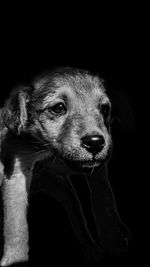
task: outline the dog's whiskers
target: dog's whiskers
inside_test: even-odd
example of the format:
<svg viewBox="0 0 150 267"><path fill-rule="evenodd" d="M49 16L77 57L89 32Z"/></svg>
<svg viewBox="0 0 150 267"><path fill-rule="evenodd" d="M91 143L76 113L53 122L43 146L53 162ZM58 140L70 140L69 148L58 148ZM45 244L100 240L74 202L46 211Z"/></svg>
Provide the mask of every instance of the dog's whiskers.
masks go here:
<svg viewBox="0 0 150 267"><path fill-rule="evenodd" d="M41 144L42 147L45 147L43 146L47 147L51 144L47 143L45 144Z"/></svg>
<svg viewBox="0 0 150 267"><path fill-rule="evenodd" d="M41 154L45 152L49 152L48 151L47 149L42 149L44 150L40 150L30 154L26 155L25 154L23 158L26 159L28 157L32 158L33 157Z"/></svg>
<svg viewBox="0 0 150 267"><path fill-rule="evenodd" d="M94 166L91 171L91 175L92 175L94 171Z"/></svg>
<svg viewBox="0 0 150 267"><path fill-rule="evenodd" d="M39 144L41 146L48 146L49 144L50 143L46 143L42 144L44 143L40 141L32 141L31 143L35 144Z"/></svg>
<svg viewBox="0 0 150 267"><path fill-rule="evenodd" d="M44 149L39 151L38 151L31 154L31 155L35 155L48 151Z"/></svg>

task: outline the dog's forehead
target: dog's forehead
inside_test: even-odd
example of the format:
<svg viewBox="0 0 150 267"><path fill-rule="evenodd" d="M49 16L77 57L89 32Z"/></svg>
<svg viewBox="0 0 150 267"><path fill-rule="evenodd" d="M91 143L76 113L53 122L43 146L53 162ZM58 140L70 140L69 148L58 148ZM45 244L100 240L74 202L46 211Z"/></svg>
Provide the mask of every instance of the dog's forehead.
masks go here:
<svg viewBox="0 0 150 267"><path fill-rule="evenodd" d="M102 100L104 102L110 102L104 84L104 80L97 75L92 75L86 72L87 73L81 74L83 73L78 73L71 75L60 75L52 77L47 76L39 80L34 84L35 90L36 106L38 102L40 106L41 104L43 108L52 103L52 105L55 101L63 99L63 100L72 101L76 100L82 102L94 104L94 103Z"/></svg>
<svg viewBox="0 0 150 267"><path fill-rule="evenodd" d="M58 79L55 80L56 84L58 87L62 87L66 86L71 88L73 92L74 92L79 95L86 95L94 90L95 90L95 94L97 89L97 93L102 93L106 90L105 89L103 85L103 80L96 76L94 76L87 74L81 75L83 74L77 74L75 75L71 75L66 77L62 77Z"/></svg>
<svg viewBox="0 0 150 267"><path fill-rule="evenodd" d="M108 98L106 94L107 93L103 91L102 88L94 87L89 90L83 89L85 90L76 90L73 87L66 85L59 87L54 91L51 92L51 89L50 92L45 97L43 103L45 106L48 102L52 102L58 99L61 99L69 101L82 100L80 101L85 102L87 99L92 101L95 100L108 100Z"/></svg>
<svg viewBox="0 0 150 267"><path fill-rule="evenodd" d="M79 99L79 98L84 101L87 98L104 99L108 99L105 87L104 88L103 82L102 80L95 76L85 75L87 76L76 75L75 77L73 76L64 77L60 77L54 80L53 81L54 86L50 86L47 82L47 86L46 91L47 93L44 99L44 103L46 104L47 102L52 101L58 98L63 98L72 99L76 97Z"/></svg>

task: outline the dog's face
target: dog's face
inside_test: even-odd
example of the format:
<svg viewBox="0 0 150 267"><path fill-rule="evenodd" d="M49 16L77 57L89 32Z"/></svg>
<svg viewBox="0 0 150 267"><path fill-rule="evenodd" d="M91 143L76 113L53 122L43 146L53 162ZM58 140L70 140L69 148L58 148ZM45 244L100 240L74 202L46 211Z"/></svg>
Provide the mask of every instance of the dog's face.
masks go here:
<svg viewBox="0 0 150 267"><path fill-rule="evenodd" d="M50 150L54 151L59 156L70 161L78 164L82 167L94 168L101 164L108 157L111 147L110 120L111 104L102 82L98 77L94 77L86 73L77 73L75 74L59 75L50 80L46 78L36 81L34 85L35 91L32 100L31 111L32 117L30 125L28 128L33 135L46 143Z"/></svg>

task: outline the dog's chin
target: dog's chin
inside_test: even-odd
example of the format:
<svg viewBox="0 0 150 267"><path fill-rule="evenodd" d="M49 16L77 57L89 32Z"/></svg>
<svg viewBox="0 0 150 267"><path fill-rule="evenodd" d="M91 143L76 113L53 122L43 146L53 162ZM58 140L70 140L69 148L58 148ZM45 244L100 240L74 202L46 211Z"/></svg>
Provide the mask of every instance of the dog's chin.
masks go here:
<svg viewBox="0 0 150 267"><path fill-rule="evenodd" d="M105 162L109 160L111 153L111 147L108 148L107 153L105 152L104 154L104 152L94 155L91 154L91 157L80 157L80 155L77 156L76 154L66 153L60 154L62 153L56 153L57 157L58 157L65 162L67 166L73 170L80 171L89 171L99 167L102 167L105 163Z"/></svg>
<svg viewBox="0 0 150 267"><path fill-rule="evenodd" d="M69 167L73 170L84 172L89 171L93 169L97 168L101 166L103 166L103 165L105 161L104 159L99 160L95 161L93 160L89 161L83 160L79 160L67 159L66 157L65 161Z"/></svg>
<svg viewBox="0 0 150 267"><path fill-rule="evenodd" d="M82 168L92 168L92 169L97 167L102 164L102 161L94 161L96 162L92 161L83 161L82 163L82 161L78 163L81 169Z"/></svg>
<svg viewBox="0 0 150 267"><path fill-rule="evenodd" d="M111 147L108 148L107 153L102 152L95 155L91 155L91 157L83 158L85 157L80 158L80 156L76 157L69 155L69 158L65 153L65 159L69 165L75 166L75 168L86 169L91 169L96 168L101 166L110 158L111 154Z"/></svg>

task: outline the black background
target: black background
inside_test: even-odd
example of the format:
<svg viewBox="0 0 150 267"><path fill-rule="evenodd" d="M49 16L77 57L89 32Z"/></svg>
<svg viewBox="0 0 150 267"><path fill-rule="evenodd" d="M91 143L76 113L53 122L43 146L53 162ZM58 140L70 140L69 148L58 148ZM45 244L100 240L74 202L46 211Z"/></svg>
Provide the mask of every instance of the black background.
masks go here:
<svg viewBox="0 0 150 267"><path fill-rule="evenodd" d="M112 126L112 132L114 143L113 155L109 165L109 177L116 199L118 209L123 220L128 226L132 235L128 252L117 257L108 256L103 263L103 267L110 263L114 263L118 266L138 262L143 263L145 251L144 242L142 241L143 221L143 206L141 198L143 188L141 167L142 161L140 156L142 143L141 136L141 127L143 116L141 112L141 95L142 89L141 84L145 53L145 26L143 22L144 15L141 7L121 6L116 5L113 10L96 6L81 6L75 7L74 4L64 13L59 4L54 8L50 6L46 8L39 6L39 11L37 12L29 7L21 6L19 10L16 7L16 12L6 8L6 15L2 20L1 51L1 73L0 104L2 106L10 91L17 84L24 81L28 82L32 77L45 69L57 66L70 66L84 68L98 73L105 78L109 85L125 92L128 98L132 111L135 122L135 127L129 131L125 131L116 121ZM40 194L31 197L30 201L29 216L29 224L31 236L30 245L31 249L30 256L34 262L39 263L52 265L52 261L58 264L76 265L80 263L85 264L81 254L76 240L72 232L65 210L53 199L49 195Z"/></svg>

